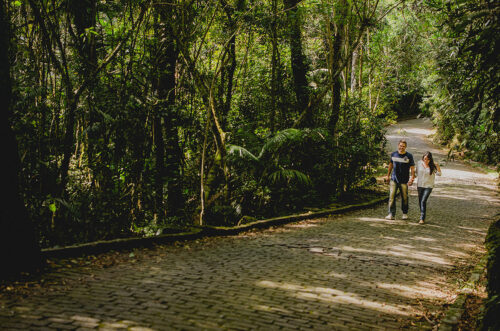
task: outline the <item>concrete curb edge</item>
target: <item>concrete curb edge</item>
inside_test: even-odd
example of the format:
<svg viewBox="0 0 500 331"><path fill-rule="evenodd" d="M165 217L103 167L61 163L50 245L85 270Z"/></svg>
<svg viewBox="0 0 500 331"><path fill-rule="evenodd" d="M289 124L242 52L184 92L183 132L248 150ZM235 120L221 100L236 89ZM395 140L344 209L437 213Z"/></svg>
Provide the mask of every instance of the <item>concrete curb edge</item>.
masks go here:
<svg viewBox="0 0 500 331"><path fill-rule="evenodd" d="M43 258L65 258L103 253L111 250L128 249L143 247L150 247L157 244L165 244L180 241L186 241L199 239L203 237L214 236L227 236L236 234L253 229L262 228L267 228L272 226L281 225L310 218L344 213L349 211L367 208L389 200L386 196L363 203L318 211L300 214L277 217L253 222L238 226L230 227L219 227L207 226L194 228L190 231L173 234L166 234L152 237L136 238L125 238L94 242L57 248L52 248L42 249L41 253Z"/></svg>

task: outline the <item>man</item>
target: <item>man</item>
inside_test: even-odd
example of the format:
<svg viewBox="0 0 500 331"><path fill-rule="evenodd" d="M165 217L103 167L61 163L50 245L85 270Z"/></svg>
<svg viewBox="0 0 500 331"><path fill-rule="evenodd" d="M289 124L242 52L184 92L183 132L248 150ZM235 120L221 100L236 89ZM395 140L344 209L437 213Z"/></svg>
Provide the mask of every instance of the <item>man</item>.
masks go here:
<svg viewBox="0 0 500 331"><path fill-rule="evenodd" d="M412 153L406 152L407 144L406 140L401 139L398 144L398 151L392 152L386 180L389 182L390 191L389 202L389 213L385 218L389 220L395 219L396 209L396 196L398 189L401 193L402 204L401 206L403 214L401 219L405 220L408 219L408 186L412 186L415 176L415 165Z"/></svg>

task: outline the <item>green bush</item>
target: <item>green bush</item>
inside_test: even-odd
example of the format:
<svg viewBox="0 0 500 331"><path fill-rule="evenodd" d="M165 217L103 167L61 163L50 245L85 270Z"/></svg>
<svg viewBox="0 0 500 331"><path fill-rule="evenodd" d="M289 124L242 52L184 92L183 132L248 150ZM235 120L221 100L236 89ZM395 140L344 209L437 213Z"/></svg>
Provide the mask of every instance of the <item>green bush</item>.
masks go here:
<svg viewBox="0 0 500 331"><path fill-rule="evenodd" d="M500 316L500 219L490 226L486 239L486 247L488 252L487 271L487 285L488 299L486 303L484 312L481 323L480 330L489 331L500 330L500 319L497 317Z"/></svg>
<svg viewBox="0 0 500 331"><path fill-rule="evenodd" d="M382 120L376 117L361 99L351 98L341 107L341 115L334 136L325 128L285 129L264 140L258 149L255 145L259 141L249 132L238 131L238 135L233 135L232 145L227 145L228 161L231 174L232 195L230 205L214 207L207 215L211 223L215 221L227 225L228 220L235 220L243 215L250 215L260 217L300 211L307 207L319 207L330 203L344 193L367 184L383 155L385 142Z"/></svg>
<svg viewBox="0 0 500 331"><path fill-rule="evenodd" d="M454 150L467 152L467 156L478 161L494 164L498 164L500 160L499 154L500 138L498 134L500 127L499 114L500 96L500 54L498 50L500 31L498 12L500 8L498 1L485 1L466 0L458 2L435 2L434 6L442 22L442 35L438 38L440 45L435 56L439 72L439 77L431 87L429 93L431 101L431 105L441 140L449 145Z"/></svg>

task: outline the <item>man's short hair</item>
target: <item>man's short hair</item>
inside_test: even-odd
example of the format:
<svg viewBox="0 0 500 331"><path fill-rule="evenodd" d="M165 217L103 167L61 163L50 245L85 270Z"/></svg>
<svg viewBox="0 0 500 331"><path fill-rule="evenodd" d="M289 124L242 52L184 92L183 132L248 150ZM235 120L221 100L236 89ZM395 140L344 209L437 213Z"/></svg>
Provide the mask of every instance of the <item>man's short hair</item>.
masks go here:
<svg viewBox="0 0 500 331"><path fill-rule="evenodd" d="M406 147L407 145L407 141L405 139L401 139L398 144L399 146L399 143L404 143Z"/></svg>

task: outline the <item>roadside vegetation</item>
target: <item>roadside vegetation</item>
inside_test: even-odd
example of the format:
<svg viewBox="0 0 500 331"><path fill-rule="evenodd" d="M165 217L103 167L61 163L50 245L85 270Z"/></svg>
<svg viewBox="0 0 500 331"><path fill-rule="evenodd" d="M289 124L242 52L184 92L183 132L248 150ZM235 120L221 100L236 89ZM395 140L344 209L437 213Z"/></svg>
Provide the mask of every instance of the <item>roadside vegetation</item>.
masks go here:
<svg viewBox="0 0 500 331"><path fill-rule="evenodd" d="M244 217L270 217L326 206L370 189L385 157L384 126L403 116L430 116L438 127L439 141L450 147L450 157L469 157L488 164L499 165L498 114L499 77L498 20L499 3L491 0L417 0L411 1L373 0L235 0L205 1L5 0L1 2L1 90L1 105L7 109L1 120L10 139L3 139L10 168L4 188L8 193L7 212L2 215L2 252L29 247L32 256L38 247L52 247L120 237L154 235L168 229L199 225L234 225Z"/></svg>

